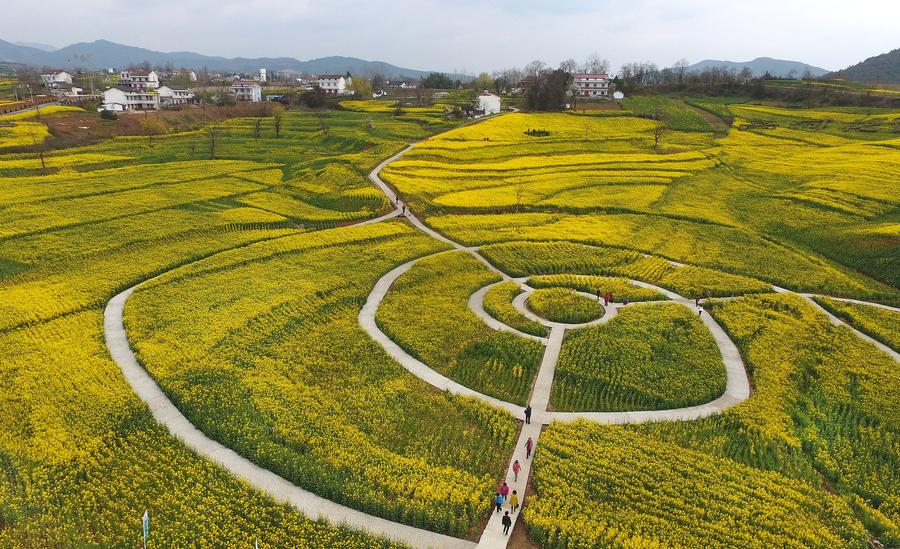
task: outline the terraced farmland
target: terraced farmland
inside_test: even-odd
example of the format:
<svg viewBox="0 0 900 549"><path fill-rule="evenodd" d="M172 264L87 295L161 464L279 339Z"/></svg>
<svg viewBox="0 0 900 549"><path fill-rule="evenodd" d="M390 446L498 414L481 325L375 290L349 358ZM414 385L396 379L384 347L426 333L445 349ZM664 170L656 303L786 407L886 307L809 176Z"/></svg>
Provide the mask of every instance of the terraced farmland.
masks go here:
<svg viewBox="0 0 900 549"><path fill-rule="evenodd" d="M601 115L512 113L455 128L438 105L399 113L389 102L359 101L327 113L288 111L278 137L271 119L234 119L197 131L141 139L121 138L74 150L0 155L0 470L0 546L140 545L140 515L148 509L156 545L349 546L506 547L492 501L504 481L524 505L513 532L540 546L852 546L900 543L897 311L897 177L900 160L892 113L792 110L743 102L706 109L735 117L727 133L687 103L636 97L627 111ZM675 122L659 145L653 142L653 121L631 115L664 109Z"/></svg>

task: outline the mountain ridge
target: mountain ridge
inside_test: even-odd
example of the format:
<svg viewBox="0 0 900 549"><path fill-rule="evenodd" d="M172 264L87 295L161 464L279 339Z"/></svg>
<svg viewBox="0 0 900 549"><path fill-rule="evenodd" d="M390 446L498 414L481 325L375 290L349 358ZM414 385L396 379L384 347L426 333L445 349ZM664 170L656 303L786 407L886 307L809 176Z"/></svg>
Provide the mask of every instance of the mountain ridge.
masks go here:
<svg viewBox="0 0 900 549"><path fill-rule="evenodd" d="M841 70L829 73L829 77L847 78L845 79L867 82L883 82L896 83L900 82L900 47L889 52L868 58L856 64Z"/></svg>
<svg viewBox="0 0 900 549"><path fill-rule="evenodd" d="M380 74L388 78L422 78L432 71L404 68L382 61L373 61L347 56L330 56L303 61L290 57L269 57L257 58L210 56L189 51L163 52L117 43L102 38L91 42L78 42L50 52L33 47L0 40L0 61L63 69L83 68L102 69L109 67L118 68L147 62L155 66L164 66L171 63L174 67L187 67L197 70L204 67L214 72L235 72L252 73L263 67L271 71L290 70L306 74L340 73L362 74L368 76ZM453 74L451 78L465 78L465 75Z"/></svg>
<svg viewBox="0 0 900 549"><path fill-rule="evenodd" d="M790 75L793 69L795 77L802 77L807 70L814 76L818 77L827 74L828 70L797 61L777 59L768 57L758 57L750 61L740 62L707 59L691 65L687 68L687 72L700 72L707 69L724 67L735 72L739 72L745 67L750 69L754 77L762 76L768 72L772 76L778 77Z"/></svg>

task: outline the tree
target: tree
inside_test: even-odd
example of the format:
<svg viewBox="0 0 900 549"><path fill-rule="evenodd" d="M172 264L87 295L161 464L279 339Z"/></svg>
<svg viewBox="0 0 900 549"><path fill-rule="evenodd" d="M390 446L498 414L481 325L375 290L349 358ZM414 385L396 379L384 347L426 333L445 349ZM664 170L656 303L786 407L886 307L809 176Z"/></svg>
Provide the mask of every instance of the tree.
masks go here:
<svg viewBox="0 0 900 549"><path fill-rule="evenodd" d="M668 129L667 122L661 110L657 110L654 115L655 121L653 129L654 144L655 148L658 148L662 140Z"/></svg>
<svg viewBox="0 0 900 549"><path fill-rule="evenodd" d="M608 71L609 67L609 61L600 57L598 53L594 52L587 57L581 68L584 72L591 73L604 73Z"/></svg>
<svg viewBox="0 0 900 549"><path fill-rule="evenodd" d="M578 72L578 65L574 58L570 58L565 60L560 63L559 68L569 73L574 73Z"/></svg>
<svg viewBox="0 0 900 549"><path fill-rule="evenodd" d="M140 125L142 129L148 136L148 145L151 149L153 146L153 136L159 134L166 132L166 127L158 117L148 115L140 120Z"/></svg>
<svg viewBox="0 0 900 549"><path fill-rule="evenodd" d="M688 60L683 58L674 63L672 69L677 81L678 86L682 86L684 80L684 76L686 71L690 64Z"/></svg>
<svg viewBox="0 0 900 549"><path fill-rule="evenodd" d="M386 84L386 80L384 75L380 73L377 73L372 76L371 81L371 85L374 90L382 90Z"/></svg>
<svg viewBox="0 0 900 549"><path fill-rule="evenodd" d="M474 79L473 83L473 87L476 91L487 90L493 89L494 85L494 79L486 72L482 72Z"/></svg>
<svg viewBox="0 0 900 549"><path fill-rule="evenodd" d="M530 110L553 111L562 110L565 104L565 100L569 91L572 75L561 69L550 72L546 71L538 74L533 84L529 86L526 95L526 104Z"/></svg>
<svg viewBox="0 0 900 549"><path fill-rule="evenodd" d="M352 77L349 88L352 92L355 99L371 99L373 91L373 86L368 80L361 76Z"/></svg>
<svg viewBox="0 0 900 549"><path fill-rule="evenodd" d="M519 214L519 209L523 199L525 190L525 182L521 182L517 184L515 192L516 200L515 214Z"/></svg>
<svg viewBox="0 0 900 549"><path fill-rule="evenodd" d="M262 118L256 118L254 122L254 136L258 141L260 134Z"/></svg>
<svg viewBox="0 0 900 549"><path fill-rule="evenodd" d="M283 106L279 104L274 106L272 110L273 122L275 134L275 138L279 138L284 114L285 110Z"/></svg>
<svg viewBox="0 0 900 549"><path fill-rule="evenodd" d="M453 83L449 76L443 73L433 72L420 81L420 86L424 88L439 89L449 89L453 87Z"/></svg>
<svg viewBox="0 0 900 549"><path fill-rule="evenodd" d="M533 60L526 65L523 70L524 76L529 77L533 76L537 76L542 73L546 69L546 65L543 61L537 60Z"/></svg>
<svg viewBox="0 0 900 549"><path fill-rule="evenodd" d="M216 148L220 130L218 124L214 122L207 127L207 135L210 153L210 159L215 161Z"/></svg>

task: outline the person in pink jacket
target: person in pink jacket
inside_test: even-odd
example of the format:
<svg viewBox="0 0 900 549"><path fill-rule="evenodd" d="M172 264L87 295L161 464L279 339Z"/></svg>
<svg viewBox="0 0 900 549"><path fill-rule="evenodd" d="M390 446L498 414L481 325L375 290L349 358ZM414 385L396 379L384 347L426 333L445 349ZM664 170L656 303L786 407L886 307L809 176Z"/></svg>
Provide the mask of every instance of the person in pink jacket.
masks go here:
<svg viewBox="0 0 900 549"><path fill-rule="evenodd" d="M521 466L518 460L515 460L512 466L512 470L514 474L514 481L518 481L518 475L521 470Z"/></svg>
<svg viewBox="0 0 900 549"><path fill-rule="evenodd" d="M507 483L503 482L499 492L503 498L504 502L507 500L509 495L510 489Z"/></svg>
<svg viewBox="0 0 900 549"><path fill-rule="evenodd" d="M525 444L526 454L526 458L530 458L534 447L534 443L531 437L529 437Z"/></svg>

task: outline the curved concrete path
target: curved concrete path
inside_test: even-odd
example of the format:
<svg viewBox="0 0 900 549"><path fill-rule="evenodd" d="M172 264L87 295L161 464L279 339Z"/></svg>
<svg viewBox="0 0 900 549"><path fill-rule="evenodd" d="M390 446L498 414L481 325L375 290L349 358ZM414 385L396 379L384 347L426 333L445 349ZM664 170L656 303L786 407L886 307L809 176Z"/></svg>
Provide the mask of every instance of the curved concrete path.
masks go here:
<svg viewBox="0 0 900 549"><path fill-rule="evenodd" d="M406 543L415 547L470 548L476 545L468 541L420 529L364 513L330 501L298 487L206 436L186 419L138 362L130 347L122 321L125 302L139 284L113 297L104 310L104 334L110 354L135 392L147 405L156 420L197 453L217 463L236 476L278 501L288 503L307 516L319 518ZM532 461L525 457L524 442L530 438L537 444L543 423L584 419L609 423L628 423L663 420L690 420L718 413L746 399L751 391L739 352L722 328L708 314L700 316L715 338L726 366L727 386L725 393L714 401L702 405L670 410L599 413L582 412L572 413L547 411L557 361L567 326L536 318L552 329L548 338L536 338L547 346L529 398L533 410L531 423L523 425L510 462L518 460L522 467L518 480L514 480L509 466L506 480L513 489L517 489L523 505ZM522 407L474 391L439 374L404 351L378 328L374 320L375 311L393 283L419 260L414 260L394 268L377 282L359 316L360 326L396 360L413 374L440 389L477 398L521 418L524 412ZM479 254L476 247L466 247L443 236L424 224L400 202L395 192L379 178L379 171L413 147L415 143L380 163L369 175L370 180L383 191L397 209L380 217L356 223L362 225L376 223L404 215L412 224L431 237L471 254L493 272L508 280L513 279L495 267ZM510 537L502 535L501 515L493 512L477 546L495 548L506 547ZM484 303L482 293L480 298L470 297L470 308L492 327L535 338L505 325L486 314L478 314L478 303ZM659 287L637 281L631 283L660 291L676 302L692 308L692 301ZM896 352L850 327L858 335L900 360ZM855 300L842 300L900 311L894 307ZM588 325L610 320L616 314L612 312ZM833 323L848 325L825 311ZM794 293L782 288L773 287L775 292ZM812 302L812 294L805 294L805 298ZM518 517L513 516L513 529Z"/></svg>
<svg viewBox="0 0 900 549"><path fill-rule="evenodd" d="M475 315L491 328L498 331L505 331L526 339L530 339L546 345L548 341L548 337L541 337L526 333L502 322L490 315L484 308L484 299L488 291L495 286L505 281L500 281L483 287L471 295L468 301L468 307Z"/></svg>
<svg viewBox="0 0 900 549"><path fill-rule="evenodd" d="M193 425L168 398L138 361L130 347L122 321L125 302L139 285L121 292L109 301L104 312L104 330L106 343L112 358L121 368L124 376L135 392L147 405L157 422L166 427L170 433L200 455L218 464L239 478L277 501L289 504L307 516L314 518L323 518L334 524L341 524L418 547L469 549L475 545L471 542L402 524L364 513L328 500L296 486L285 479L241 456L229 448L211 439Z"/></svg>
<svg viewBox="0 0 900 549"><path fill-rule="evenodd" d="M375 314L381 302L395 281L420 260L448 252L444 251L406 262L387 273L378 280L369 295L358 316L360 326L371 337L393 358L412 374L439 389L448 391L454 394L477 398L493 406L501 408L520 418L524 412L524 407L507 402L488 396L464 386L442 375L408 353L386 335L378 326L375 320Z"/></svg>
<svg viewBox="0 0 900 549"><path fill-rule="evenodd" d="M853 327L850 323L846 322L830 312L812 298L822 296L815 294L804 293L800 295L809 303L825 315L833 326L842 326L850 330L858 337L870 343L889 356L893 358L896 362L900 363L900 354L892 348ZM849 299L830 298L836 300L863 305L876 306L883 309L900 313L900 309L890 306Z"/></svg>

